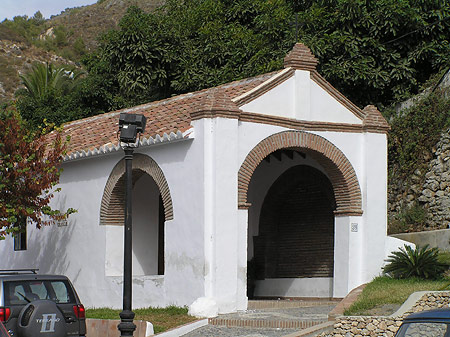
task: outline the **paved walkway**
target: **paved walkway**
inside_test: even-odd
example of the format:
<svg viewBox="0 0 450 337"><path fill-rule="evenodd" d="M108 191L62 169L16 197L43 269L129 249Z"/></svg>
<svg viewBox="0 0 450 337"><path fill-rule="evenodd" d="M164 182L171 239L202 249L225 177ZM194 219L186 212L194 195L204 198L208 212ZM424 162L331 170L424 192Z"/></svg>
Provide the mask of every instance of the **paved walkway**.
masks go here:
<svg viewBox="0 0 450 337"><path fill-rule="evenodd" d="M276 304L271 306L268 300L269 308L253 309L233 314L221 315L214 319L210 320L210 324L204 327L195 330L182 336L187 337L282 337L308 327L324 322L328 321L328 313L333 310L337 303L329 302L304 302L286 301L286 305L283 305L282 301L272 301Z"/></svg>

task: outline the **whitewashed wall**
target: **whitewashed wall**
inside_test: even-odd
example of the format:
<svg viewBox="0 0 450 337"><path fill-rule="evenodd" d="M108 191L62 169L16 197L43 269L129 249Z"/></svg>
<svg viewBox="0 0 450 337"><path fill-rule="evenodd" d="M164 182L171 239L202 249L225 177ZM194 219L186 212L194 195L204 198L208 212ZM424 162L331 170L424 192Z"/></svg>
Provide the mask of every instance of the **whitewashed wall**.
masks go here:
<svg viewBox="0 0 450 337"><path fill-rule="evenodd" d="M0 243L3 257L0 262L0 268L39 268L41 273L65 274L72 280L84 304L89 307L111 307L120 308L122 304L122 281L121 270L123 258L123 227L99 226L99 210L104 188L110 173L117 162L122 159L123 153L118 153L65 163L60 182L62 192L57 194L52 204L62 209L73 207L79 211L70 216L67 228L52 226L37 230L29 225L28 250L14 253L12 238ZM133 277L133 307L177 305L187 305L204 294L204 239L203 230L202 152L201 142L197 142L198 147L193 146L192 139L181 142L137 150L152 157L162 168L171 192L174 210L174 219L166 222L166 234L165 251L166 267L164 276L152 275ZM106 259L106 252L115 256L117 265L113 269L120 271L118 276L107 276L115 273L106 273L107 263L111 258ZM134 196L142 195L142 191L134 191ZM144 274L138 267L134 272L138 274ZM142 200L135 200L137 208ZM136 237L137 247L142 246ZM191 161L195 166L185 165Z"/></svg>
<svg viewBox="0 0 450 337"><path fill-rule="evenodd" d="M248 255L248 223L251 234L255 232L263 197L273 182L286 167L282 165L275 170L265 172L264 163L255 173L255 181L261 184L252 191L261 194L249 211L237 209L237 174L246 157L259 142L269 136L289 129L283 127L245 122L240 122L236 119L215 118L194 121L195 139L141 148L137 152L150 156L161 168L168 183L173 203L174 219L165 223L165 276L147 275L135 276L133 280L133 307L177 305L189 305L198 298L207 297L216 302L221 313L247 308L246 287L246 270ZM89 307L122 307L122 287L121 266L123 243L123 228L99 225L100 203L108 176L123 154L117 153L65 163L61 181L62 192L55 198L53 205L65 209L69 207L77 208L78 212L70 217L68 227L50 227L39 230L29 228L28 251L14 252L11 238L0 243L1 255L0 268L40 268L41 273L65 273L74 283L83 302ZM344 132L312 132L327 139L343 152L354 168L361 187L364 214L360 217L335 217L335 261L332 296L344 297L350 290L378 274L385 254L386 218L386 135ZM296 75L275 89L243 107L244 110L306 120L357 122L352 114L308 78L307 72L297 71ZM316 162L296 158L293 163L301 162L323 170ZM135 196L139 198L145 192L136 190ZM352 224L357 224L357 231L351 231ZM135 269L136 274L144 274L141 270ZM330 288L330 281L323 286Z"/></svg>

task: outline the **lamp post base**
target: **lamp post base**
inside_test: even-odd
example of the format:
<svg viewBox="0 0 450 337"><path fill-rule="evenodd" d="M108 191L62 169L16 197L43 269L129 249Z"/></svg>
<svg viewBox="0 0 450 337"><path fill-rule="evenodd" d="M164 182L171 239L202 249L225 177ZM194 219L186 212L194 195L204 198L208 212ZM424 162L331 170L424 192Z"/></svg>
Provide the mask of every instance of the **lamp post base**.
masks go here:
<svg viewBox="0 0 450 337"><path fill-rule="evenodd" d="M133 332L136 330L136 326L133 322L134 316L135 316L134 312L133 312L129 310L125 310L120 313L121 322L118 326L118 329L121 333L121 337L132 336L133 336Z"/></svg>

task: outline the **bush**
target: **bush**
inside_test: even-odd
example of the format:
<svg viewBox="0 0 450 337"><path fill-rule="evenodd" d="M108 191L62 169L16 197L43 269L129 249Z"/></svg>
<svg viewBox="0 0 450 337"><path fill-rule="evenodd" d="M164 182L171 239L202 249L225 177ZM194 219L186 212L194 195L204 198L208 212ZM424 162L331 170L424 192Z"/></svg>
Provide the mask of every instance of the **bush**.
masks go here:
<svg viewBox="0 0 450 337"><path fill-rule="evenodd" d="M443 272L447 269L447 266L438 260L439 252L438 248L429 248L428 245L421 247L418 246L414 249L405 244L404 248L400 248L400 251L394 252L390 255L386 261L388 263L383 269L384 273L389 276L398 279L414 277L425 279L436 279L442 276Z"/></svg>
<svg viewBox="0 0 450 337"><path fill-rule="evenodd" d="M423 227L426 223L427 217L427 212L424 207L416 203L409 207L403 207L397 215L390 219L388 229L388 234L395 234L399 233L408 232L411 228L416 229Z"/></svg>

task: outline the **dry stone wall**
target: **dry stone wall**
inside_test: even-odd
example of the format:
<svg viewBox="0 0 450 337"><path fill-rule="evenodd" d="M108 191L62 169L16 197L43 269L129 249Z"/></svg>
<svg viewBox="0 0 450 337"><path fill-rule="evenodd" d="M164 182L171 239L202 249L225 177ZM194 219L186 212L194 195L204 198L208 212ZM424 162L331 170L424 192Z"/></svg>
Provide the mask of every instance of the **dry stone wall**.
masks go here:
<svg viewBox="0 0 450 337"><path fill-rule="evenodd" d="M426 222L422 228L418 228L415 230L438 229L442 229L449 228L450 220L450 129L441 135L441 139L433 149L433 158L430 158L427 172L424 174L418 170L411 178L412 184L406 191L401 182L396 186L391 186L389 198L389 208L390 214L398 214L403 208L412 208L416 202L426 210L427 218Z"/></svg>
<svg viewBox="0 0 450 337"><path fill-rule="evenodd" d="M395 317L387 316L346 316L338 317L334 326L332 332L324 333L320 334L321 337L361 337L365 336L376 337L393 337L401 324L404 317L405 317L412 313L438 308L449 307L450 301L450 292L430 292L421 297L410 310L407 310L404 314Z"/></svg>
<svg viewBox="0 0 450 337"><path fill-rule="evenodd" d="M449 136L450 129L447 132L443 134L435 149L433 149L435 158L430 161L429 170L425 175L425 183L424 181L422 192L418 199L419 202L424 205L427 210L430 225L435 228L447 228L450 221L450 134Z"/></svg>

